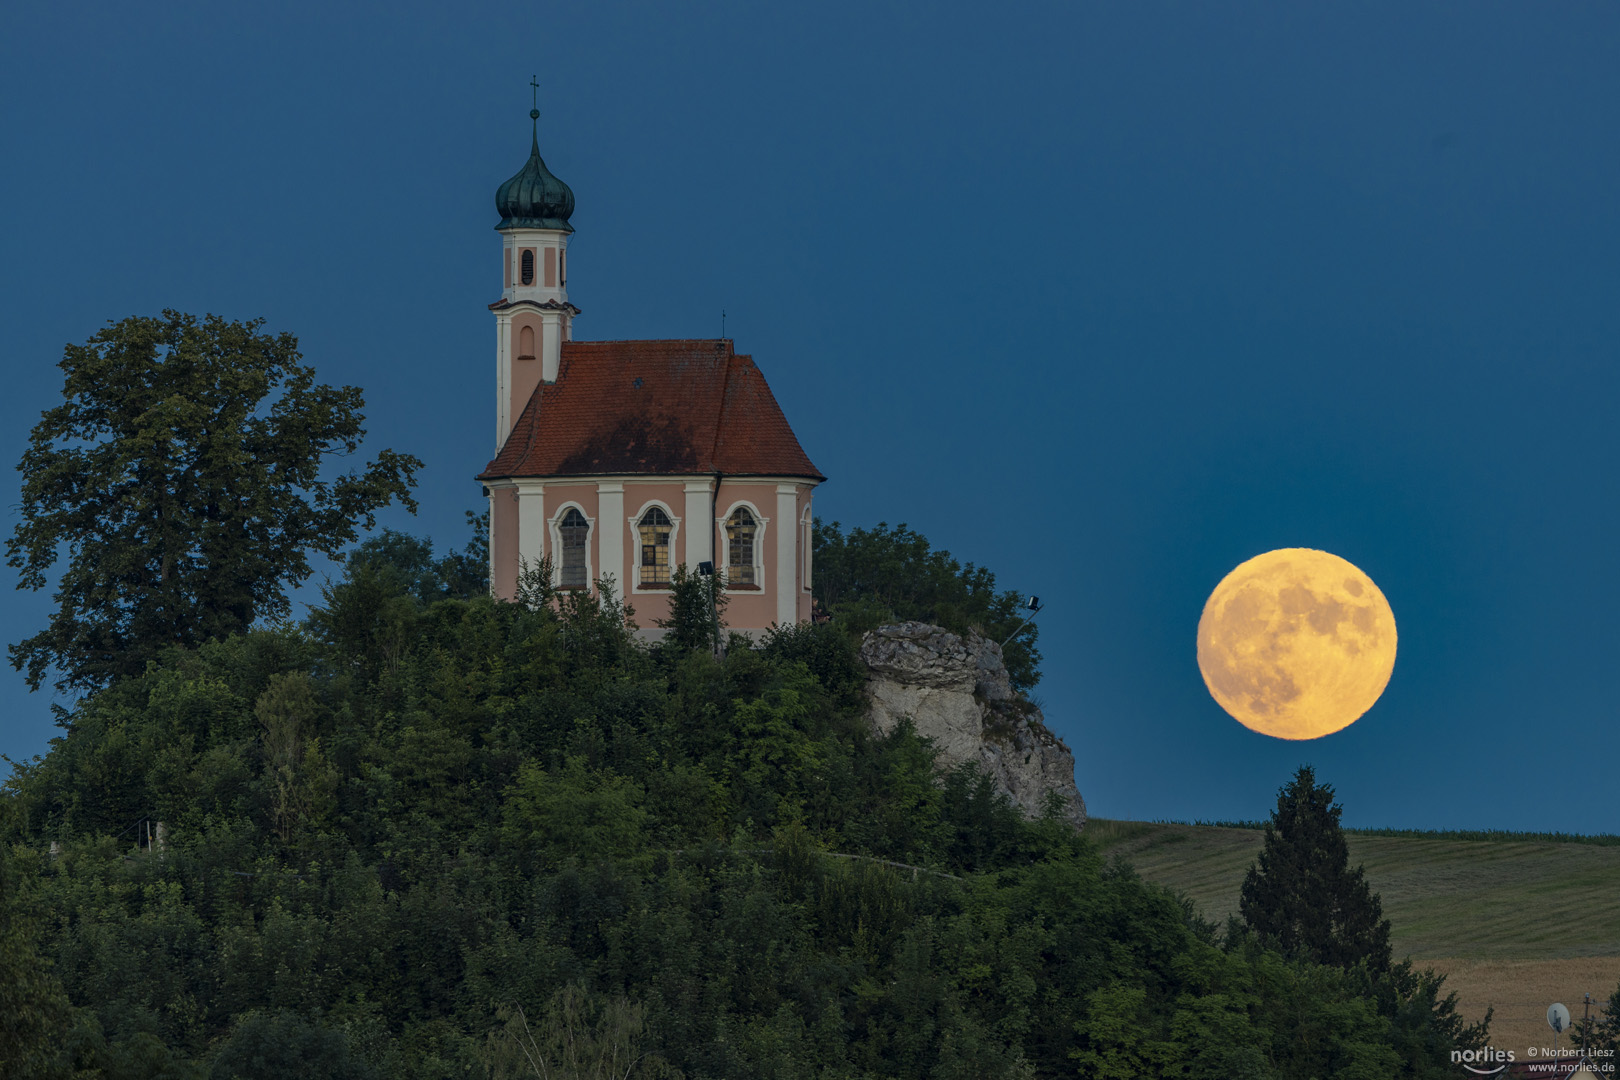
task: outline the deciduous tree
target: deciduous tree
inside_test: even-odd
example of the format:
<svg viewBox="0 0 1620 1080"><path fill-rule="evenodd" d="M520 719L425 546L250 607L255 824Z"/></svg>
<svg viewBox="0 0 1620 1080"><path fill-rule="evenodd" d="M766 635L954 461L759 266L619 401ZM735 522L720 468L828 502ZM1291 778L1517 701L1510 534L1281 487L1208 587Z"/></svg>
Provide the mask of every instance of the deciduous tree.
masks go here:
<svg viewBox="0 0 1620 1080"><path fill-rule="evenodd" d="M64 350L64 402L44 413L22 458L22 520L7 545L9 564L21 570L20 588L42 589L62 549L68 560L55 595L57 608L45 629L10 648L11 659L36 689L53 665L62 674L58 686L92 689L144 670L146 662L169 645L191 646L244 630L260 617L284 617L290 608L285 591L310 575L309 552L335 554L374 523L374 511L396 499L414 511L410 491L419 459L385 449L362 470L327 479L322 473L331 458L355 453L363 436L360 389L317 384L292 335L262 333L263 320L236 322L166 311L160 317L129 317Z"/></svg>
<svg viewBox="0 0 1620 1080"><path fill-rule="evenodd" d="M721 629L724 624L723 613L729 598L720 586L721 578L716 574L704 575L692 573L683 565L677 565L671 575L669 618L656 620L657 625L667 631L664 642L669 647L682 651L698 649L715 649L719 646Z"/></svg>

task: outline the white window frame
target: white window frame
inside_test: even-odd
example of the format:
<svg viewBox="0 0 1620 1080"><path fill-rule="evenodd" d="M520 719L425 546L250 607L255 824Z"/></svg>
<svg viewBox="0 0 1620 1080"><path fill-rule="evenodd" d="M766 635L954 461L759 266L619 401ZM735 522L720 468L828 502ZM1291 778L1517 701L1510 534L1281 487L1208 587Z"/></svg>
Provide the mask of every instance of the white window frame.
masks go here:
<svg viewBox="0 0 1620 1080"><path fill-rule="evenodd" d="M643 588L640 578L640 556L641 542L639 532L640 522L650 508L656 507L661 509L671 522L671 529L669 537L670 572L672 576L676 567L680 562L676 559L677 543L681 520L667 503L660 499L648 499L635 514L627 518L627 533L634 551L634 556L631 563L631 593L668 594L671 588L667 585Z"/></svg>
<svg viewBox="0 0 1620 1080"><path fill-rule="evenodd" d="M746 594L763 594L771 591L765 580L764 555L766 534L770 519L761 513L752 500L742 499L736 501L728 507L724 514L716 519L716 540L719 550L716 554L716 571L727 575L726 592L734 591ZM725 524L739 507L748 509L756 521L756 534L754 540L754 561L755 581L750 585L735 587L729 582L729 565L730 543Z"/></svg>
<svg viewBox="0 0 1620 1080"><path fill-rule="evenodd" d="M570 500L561 504L549 520L550 550L553 554L553 586L562 588L561 578L563 567L563 545L560 531L562 520L570 509L576 509L587 523L588 529L586 542L584 546L586 589L594 588L596 578L593 565L592 548L597 539L596 518L587 513L584 507L577 502Z"/></svg>

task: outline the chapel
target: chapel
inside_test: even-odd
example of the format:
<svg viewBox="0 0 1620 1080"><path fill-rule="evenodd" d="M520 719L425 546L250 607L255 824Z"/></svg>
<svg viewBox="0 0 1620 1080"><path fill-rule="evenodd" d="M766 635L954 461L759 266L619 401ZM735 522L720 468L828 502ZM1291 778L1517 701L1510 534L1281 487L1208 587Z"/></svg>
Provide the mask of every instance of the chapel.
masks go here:
<svg viewBox="0 0 1620 1080"><path fill-rule="evenodd" d="M573 322L582 312L568 300L568 254L574 193L546 167L538 149L537 112L530 112L534 129L529 160L495 192L502 247L502 298L489 306L496 323L496 452L479 477L489 496L491 583L496 596L514 598L521 572L549 558L555 586L588 590L607 579L632 608L643 635L657 637L656 620L666 618L673 567L720 574L730 629L758 637L772 626L808 621L811 613L811 503L813 489L825 479L806 456L758 366L727 339L578 341Z"/></svg>

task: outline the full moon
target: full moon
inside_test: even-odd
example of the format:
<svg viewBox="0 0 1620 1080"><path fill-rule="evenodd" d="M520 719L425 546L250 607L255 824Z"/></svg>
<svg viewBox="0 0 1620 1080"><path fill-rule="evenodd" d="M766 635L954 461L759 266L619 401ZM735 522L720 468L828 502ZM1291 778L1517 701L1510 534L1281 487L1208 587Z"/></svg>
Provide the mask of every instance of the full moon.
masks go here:
<svg viewBox="0 0 1620 1080"><path fill-rule="evenodd" d="M1270 551L1240 564L1218 584L1205 605L1198 629L1197 658L1205 682L1214 699L1240 723L1259 733L1285 739L1313 739L1341 730L1362 716L1379 699L1393 672L1397 640L1393 611L1382 592L1361 569L1335 555L1314 549L1293 548Z"/></svg>

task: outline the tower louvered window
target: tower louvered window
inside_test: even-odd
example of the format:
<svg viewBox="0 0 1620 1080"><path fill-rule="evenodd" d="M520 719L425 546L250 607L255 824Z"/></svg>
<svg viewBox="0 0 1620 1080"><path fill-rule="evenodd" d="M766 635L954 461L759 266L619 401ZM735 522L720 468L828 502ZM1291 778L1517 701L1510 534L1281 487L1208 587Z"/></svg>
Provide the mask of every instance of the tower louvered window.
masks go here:
<svg viewBox="0 0 1620 1080"><path fill-rule="evenodd" d="M560 523L561 549L560 585L564 587L584 587L588 584L586 565L586 546L589 528L588 522L577 508L570 508Z"/></svg>
<svg viewBox="0 0 1620 1080"><path fill-rule="evenodd" d="M535 278L535 258L533 249L524 249L521 254L520 282L524 285L533 285Z"/></svg>
<svg viewBox="0 0 1620 1080"><path fill-rule="evenodd" d="M669 584L670 580L670 553L669 546L672 527L671 518L660 508L655 506L648 509L638 524L641 554L640 559L640 584L645 585Z"/></svg>
<svg viewBox="0 0 1620 1080"><path fill-rule="evenodd" d="M726 570L727 585L757 585L755 558L757 522L752 513L745 507L738 507L727 520L725 528L728 542L728 564Z"/></svg>

